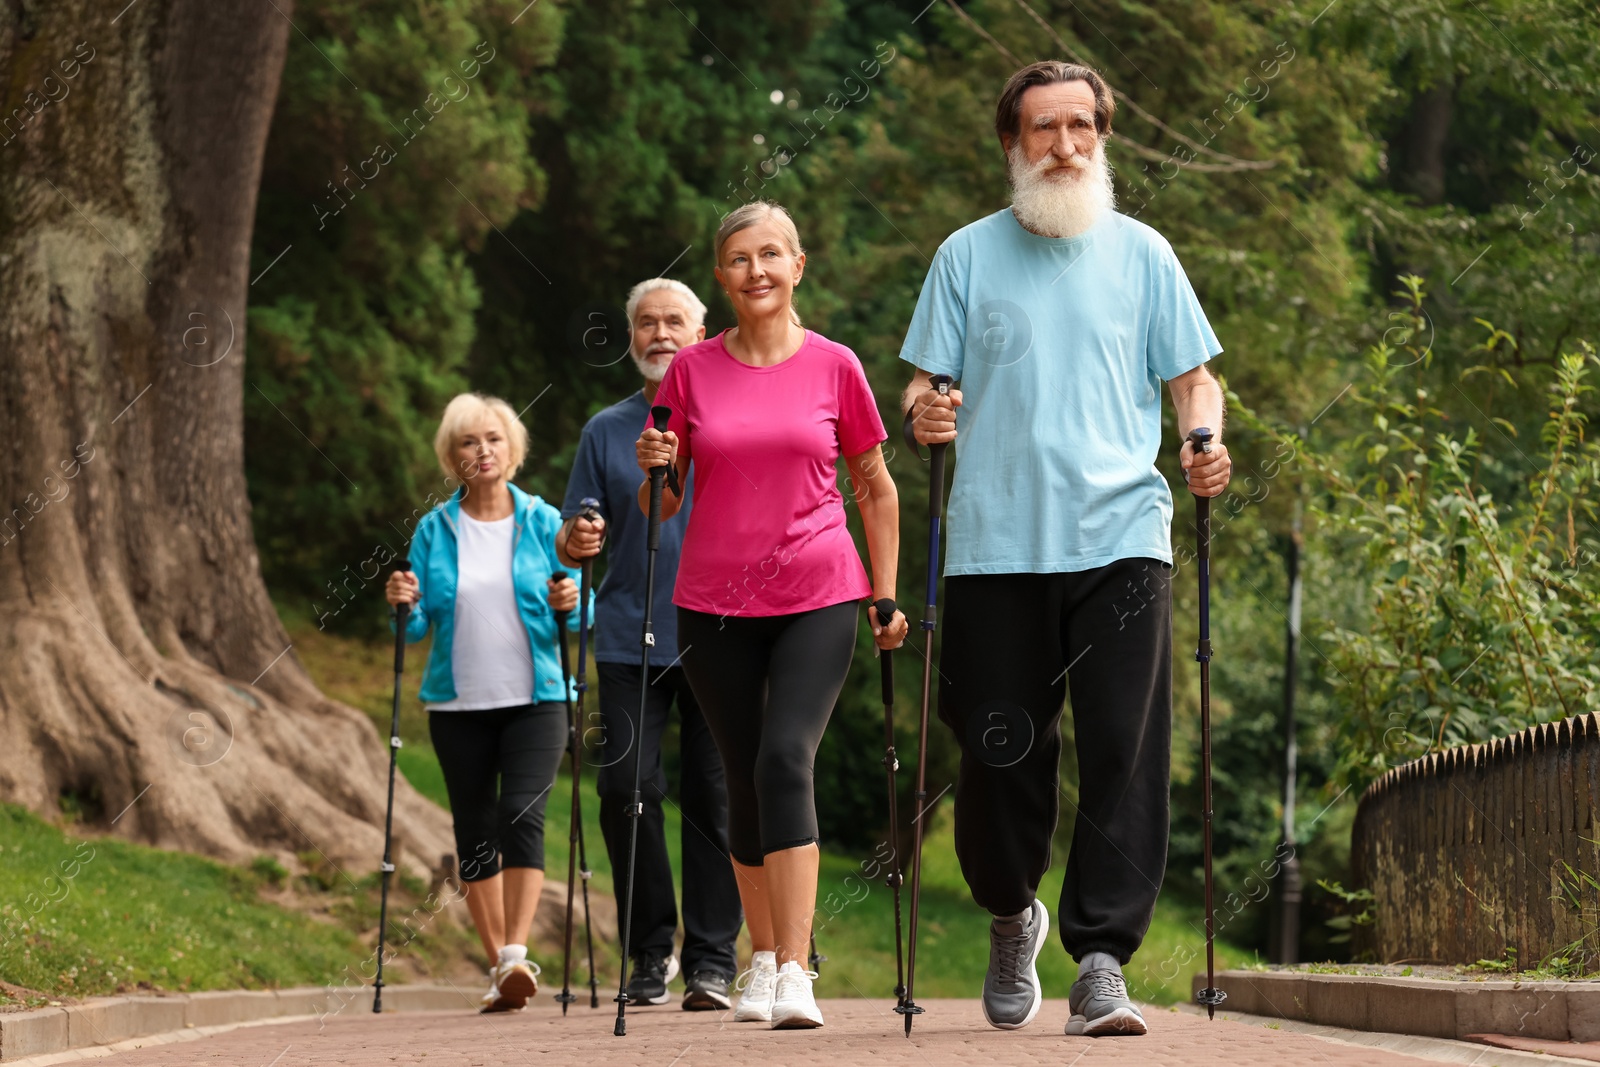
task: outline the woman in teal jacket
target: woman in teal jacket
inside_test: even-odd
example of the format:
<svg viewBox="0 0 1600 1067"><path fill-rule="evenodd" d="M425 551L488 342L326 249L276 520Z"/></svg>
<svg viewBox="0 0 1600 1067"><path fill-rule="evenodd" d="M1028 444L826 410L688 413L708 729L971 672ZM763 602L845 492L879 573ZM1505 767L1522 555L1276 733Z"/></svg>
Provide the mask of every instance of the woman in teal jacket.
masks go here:
<svg viewBox="0 0 1600 1067"><path fill-rule="evenodd" d="M527 433L508 403L475 394L462 394L447 405L434 443L444 473L463 482L461 490L418 522L409 553L411 572L395 572L385 590L390 604L411 603L405 640L415 643L432 631L434 639L420 690L453 812L461 876L468 906L490 961L490 989L482 998L482 1012L519 1010L537 990L538 966L527 959L526 941L544 881L544 805L567 744L566 680L559 666L557 614L577 607L576 571L558 563L554 538L561 524L559 510L509 483L526 456Z"/></svg>

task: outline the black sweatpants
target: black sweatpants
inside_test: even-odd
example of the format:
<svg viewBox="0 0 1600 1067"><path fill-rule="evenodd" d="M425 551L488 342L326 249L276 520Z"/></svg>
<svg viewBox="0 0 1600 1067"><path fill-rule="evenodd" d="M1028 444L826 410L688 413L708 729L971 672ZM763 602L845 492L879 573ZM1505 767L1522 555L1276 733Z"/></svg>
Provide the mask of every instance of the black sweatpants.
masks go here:
<svg viewBox="0 0 1600 1067"><path fill-rule="evenodd" d="M713 739L681 667L652 667L645 697L642 743L638 748L642 813L638 827L631 937L638 954L664 957L671 954L678 922L673 876L664 831L663 802L671 803L662 758L662 740L674 700L680 717L680 775L678 802L681 818L684 941L681 955L684 974L708 970L732 979L737 970L735 941L742 922L741 902L728 856L726 788L722 764ZM613 872L626 872L631 827L627 809L633 794L634 724L640 708L640 665L598 662L600 750L597 755L601 826ZM625 878L614 878L619 915L625 905ZM586 736L596 737L586 723Z"/></svg>
<svg viewBox="0 0 1600 1067"><path fill-rule="evenodd" d="M678 608L678 641L684 649L683 664L720 752L727 777L730 853L741 865L761 866L766 854L818 841L813 778L815 755L852 661L860 604L850 601L815 610L780 616L731 618Z"/></svg>
<svg viewBox="0 0 1600 1067"><path fill-rule="evenodd" d="M567 743L568 725L565 703L547 702L491 710L435 711L429 713L429 733L440 763L452 811L461 881L470 882L493 877L503 866L544 869L544 809Z"/></svg>
<svg viewBox="0 0 1600 1067"><path fill-rule="evenodd" d="M1165 869L1168 842L1171 727L1171 567L1155 559L1127 559L1084 572L954 576L945 581L945 629L940 658L939 716L956 734L962 752L955 799L956 852L975 901L995 915L1013 914L1030 906L1049 861L1059 799L1060 716L1070 688L1080 781L1079 804L1060 903L1058 928L1065 948L1076 960L1091 951L1106 951L1125 963L1139 947L1150 923Z"/></svg>

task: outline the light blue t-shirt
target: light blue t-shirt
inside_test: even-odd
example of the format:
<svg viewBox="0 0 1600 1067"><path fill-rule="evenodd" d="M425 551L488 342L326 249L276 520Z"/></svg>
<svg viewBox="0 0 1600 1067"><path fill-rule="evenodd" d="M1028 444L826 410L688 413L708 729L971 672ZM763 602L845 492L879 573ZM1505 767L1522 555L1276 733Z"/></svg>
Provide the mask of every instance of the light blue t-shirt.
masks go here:
<svg viewBox="0 0 1600 1067"><path fill-rule="evenodd" d="M1076 238L1045 238L1026 231L1007 208L956 231L939 249L920 296L900 357L919 368L955 377L964 396L957 415L956 466L948 509L947 575L1072 572L1096 568L1121 559L1148 557L1170 563L1171 492L1154 464L1161 444L1162 383L1207 362L1222 350L1169 243L1148 225L1112 212Z"/></svg>

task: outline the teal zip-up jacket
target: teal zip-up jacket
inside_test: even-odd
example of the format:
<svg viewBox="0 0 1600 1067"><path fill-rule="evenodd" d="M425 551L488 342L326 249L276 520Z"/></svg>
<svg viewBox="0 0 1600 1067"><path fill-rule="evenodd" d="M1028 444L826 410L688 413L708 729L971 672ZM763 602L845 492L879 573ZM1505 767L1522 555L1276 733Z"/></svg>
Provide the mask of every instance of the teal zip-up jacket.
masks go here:
<svg viewBox="0 0 1600 1067"><path fill-rule="evenodd" d="M555 553L555 535L562 522L558 508L509 484L515 519L512 572L518 611L528 637L534 664L534 691L529 703L564 701L555 615L549 605L547 581L555 577L579 578L579 569L562 566ZM424 703L442 703L456 698L452 653L458 574L458 532L462 489L419 521L409 550L409 561L420 584L421 600L412 606L406 629L407 643L419 642L432 627L434 636L419 695ZM576 632L579 612L569 614L568 628Z"/></svg>

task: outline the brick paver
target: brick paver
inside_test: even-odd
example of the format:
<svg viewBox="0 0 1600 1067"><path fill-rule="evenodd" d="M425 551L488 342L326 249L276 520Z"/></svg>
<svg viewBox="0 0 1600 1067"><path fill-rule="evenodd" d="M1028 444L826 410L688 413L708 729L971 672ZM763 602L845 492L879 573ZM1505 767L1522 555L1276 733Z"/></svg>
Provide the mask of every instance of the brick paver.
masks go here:
<svg viewBox="0 0 1600 1067"><path fill-rule="evenodd" d="M612 1036L615 1006L604 1002L599 1010L578 1006L564 1019L543 995L523 1013L485 1017L469 1012L407 1012L375 1016L354 1006L334 1017L239 1029L194 1041L143 1048L96 1060L104 1067L374 1067L400 1064L427 1067L491 1067L514 1064L580 1065L584 1067L710 1067L767 1062L785 1067L837 1067L847 1064L1010 1067L1120 1064L1261 1067L1301 1064L1359 1067L1414 1067L1429 1061L1368 1048L1343 1045L1293 1033L1159 1009L1146 1009L1153 1031L1145 1037L1088 1039L1063 1036L1068 1010L1065 1000L1047 1001L1032 1027L1005 1033L986 1026L976 1000L928 1001L909 1041L902 1036L901 1021L886 1002L855 999L822 1001L827 1026L817 1031L775 1031L711 1013L685 1013L674 1006L631 1010L625 1038Z"/></svg>

